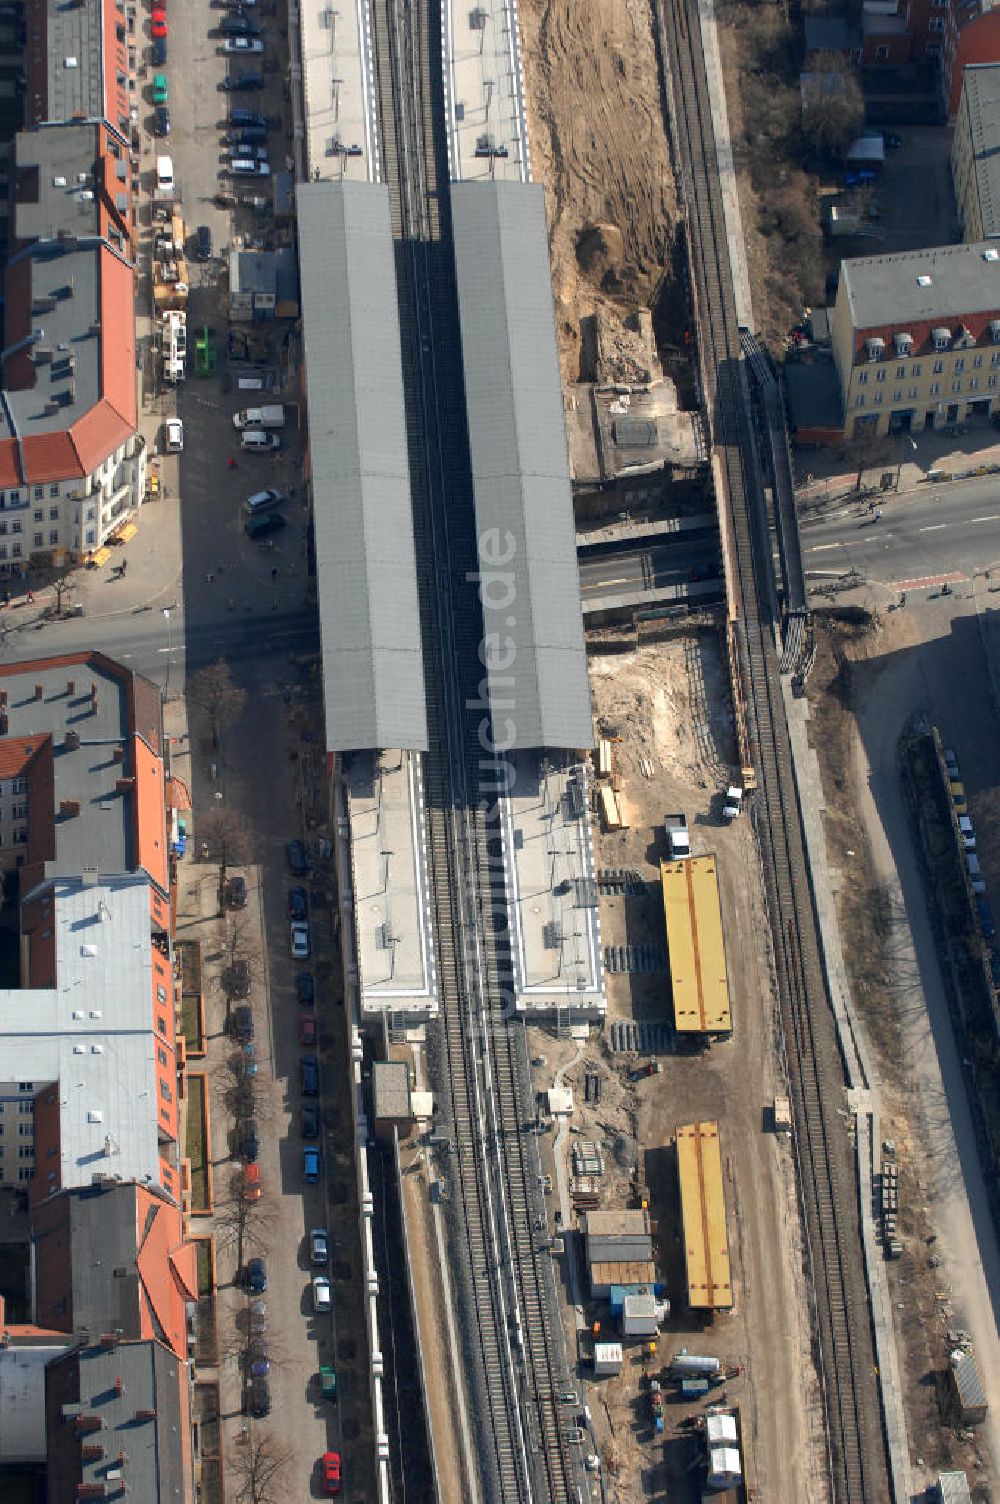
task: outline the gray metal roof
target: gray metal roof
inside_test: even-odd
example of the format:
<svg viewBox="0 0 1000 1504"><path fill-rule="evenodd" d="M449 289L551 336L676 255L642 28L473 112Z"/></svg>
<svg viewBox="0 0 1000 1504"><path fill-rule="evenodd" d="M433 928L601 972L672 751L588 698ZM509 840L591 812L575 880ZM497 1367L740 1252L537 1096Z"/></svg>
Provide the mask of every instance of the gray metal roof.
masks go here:
<svg viewBox="0 0 1000 1504"><path fill-rule="evenodd" d="M860 330L939 318L947 323L964 315L1000 311L1000 259L987 259L997 254L997 247L988 241L845 260L842 264L841 283L849 302L854 328Z"/></svg>
<svg viewBox="0 0 1000 1504"><path fill-rule="evenodd" d="M104 62L103 33L105 6L90 0L81 5L67 5L61 0L48 0L45 9L45 28L29 43L32 48L44 48L47 54L47 80L46 119L67 120L76 115L97 119L104 115ZM29 100L29 115L34 115L37 108L36 100Z"/></svg>
<svg viewBox="0 0 1000 1504"><path fill-rule="evenodd" d="M308 416L328 750L427 749L428 742L394 264L387 188L377 184L321 181L298 186L297 197L303 333L308 386Z"/></svg>
<svg viewBox="0 0 1000 1504"><path fill-rule="evenodd" d="M19 181L14 208L16 238L23 241L54 240L62 233L79 237L96 237L100 235L101 205L94 178L99 148L99 127L95 124L47 125L18 135L15 139L16 164ZM120 190L127 203L127 157L123 154L116 165L120 172Z"/></svg>
<svg viewBox="0 0 1000 1504"><path fill-rule="evenodd" d="M960 109L966 116L970 132L977 192L984 237L1000 237L1000 63L965 66L963 70L963 85Z"/></svg>
<svg viewBox="0 0 1000 1504"><path fill-rule="evenodd" d="M937 1482L936 1493L939 1504L972 1504L972 1497L966 1473L962 1471L952 1471L939 1474Z"/></svg>
<svg viewBox="0 0 1000 1504"><path fill-rule="evenodd" d="M499 579L484 601L485 633L496 637L498 655L509 638L517 651L512 665L490 676L495 740L517 748L584 748L594 744L560 376L557 360L543 189L534 183L452 183L450 189L477 533L494 555L511 552L497 573L509 576L510 591Z"/></svg>

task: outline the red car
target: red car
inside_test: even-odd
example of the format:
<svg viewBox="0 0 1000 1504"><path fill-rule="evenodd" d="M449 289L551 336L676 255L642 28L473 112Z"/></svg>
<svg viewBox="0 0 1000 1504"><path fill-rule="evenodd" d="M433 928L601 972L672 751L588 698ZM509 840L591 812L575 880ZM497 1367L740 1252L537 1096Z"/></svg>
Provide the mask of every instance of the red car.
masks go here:
<svg viewBox="0 0 1000 1504"><path fill-rule="evenodd" d="M317 1035L316 1020L314 1015L302 1015L299 1019L299 1043L304 1046L315 1046L317 1041Z"/></svg>
<svg viewBox="0 0 1000 1504"><path fill-rule="evenodd" d="M331 1497L340 1495L342 1486L341 1477L341 1457L339 1452L329 1451L324 1454L321 1460L321 1472L324 1496Z"/></svg>
<svg viewBox="0 0 1000 1504"><path fill-rule="evenodd" d="M151 33L154 38L166 38L168 34L168 27L166 11L163 5L157 5L153 7L151 21Z"/></svg>

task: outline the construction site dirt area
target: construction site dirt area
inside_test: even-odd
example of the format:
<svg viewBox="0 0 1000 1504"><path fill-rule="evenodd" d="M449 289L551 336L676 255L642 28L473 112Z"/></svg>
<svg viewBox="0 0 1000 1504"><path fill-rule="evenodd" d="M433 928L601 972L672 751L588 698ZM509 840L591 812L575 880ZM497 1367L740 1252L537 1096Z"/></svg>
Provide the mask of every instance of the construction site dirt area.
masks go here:
<svg viewBox="0 0 1000 1504"><path fill-rule="evenodd" d="M823 782L826 841L851 992L876 1065L876 1091L882 1139L891 1141L898 1170L898 1258L887 1263L915 1484L928 1484L939 1470L964 1469L977 1499L989 1499L996 1476L1000 1368L994 1307L998 1269L996 1233L989 1212L966 1093L978 1041L962 1039L949 1004L948 968L935 909L935 874L926 861L900 741L923 723L937 728L945 743L960 747L983 868L995 873L1000 855L996 767L1000 758L1000 730L974 618L934 612L930 605L881 617L858 606L816 617L817 659L808 683L811 743L817 751ZM950 1349L971 1340L990 1408L984 1424L963 1429L952 1412L946 1378Z"/></svg>
<svg viewBox="0 0 1000 1504"><path fill-rule="evenodd" d="M574 0L522 0L519 10L533 176L547 187L552 273L563 381L606 379L612 370L625 379L632 364L639 378L648 358L645 342L635 328L625 328L630 315L656 304L671 257L677 210L661 96L651 0L597 0L585 6Z"/></svg>
<svg viewBox="0 0 1000 1504"><path fill-rule="evenodd" d="M602 943L607 946L666 946L659 863L668 856L664 812L685 811L694 855L716 853L732 1000L733 1036L699 1048L675 1045L667 961L656 971L608 974L608 1021L601 1036L567 1038L539 1028L529 1031L537 1091L564 1084L574 1093L568 1131L539 1136L555 1183L574 1177L574 1146L594 1143L604 1164L596 1195L602 1210L649 1204L657 1278L671 1303L654 1357L644 1355L642 1342L626 1341L621 1374L599 1380L581 1363L611 1499L625 1501L652 1494L678 1500L701 1499L704 1407L720 1402L740 1412L746 1482L763 1499L827 1499L822 1405L812 1360L803 1246L796 1199L791 1140L771 1131L773 1101L787 1092L778 1056L770 942L755 840L748 817L725 823L721 808L734 752L722 640L714 628L664 633L621 652L590 652L591 679L599 734L613 738L613 773L627 807L628 829L595 832L597 869L630 873L627 891L613 893L601 882ZM718 1121L732 1282L733 1309L712 1314L688 1308L675 1134L679 1124ZM727 1381L698 1400L664 1381L664 1432L654 1431L649 1383L680 1349L718 1359ZM571 1341L599 1320L602 1340L622 1340L607 1302L584 1293L582 1307L569 1313ZM662 1026L656 1056L616 1048L618 1020Z"/></svg>

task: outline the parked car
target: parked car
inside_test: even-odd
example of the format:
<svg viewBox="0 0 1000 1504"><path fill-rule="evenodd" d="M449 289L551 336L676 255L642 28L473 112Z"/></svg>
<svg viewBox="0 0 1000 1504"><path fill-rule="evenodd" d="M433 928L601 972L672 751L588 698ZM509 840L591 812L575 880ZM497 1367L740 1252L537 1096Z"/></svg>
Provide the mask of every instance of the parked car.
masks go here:
<svg viewBox="0 0 1000 1504"><path fill-rule="evenodd" d="M943 755L948 775L950 779L960 779L960 774L959 765L956 753L950 748L943 748Z"/></svg>
<svg viewBox="0 0 1000 1504"><path fill-rule="evenodd" d="M312 1294L314 1310L317 1314L330 1311L332 1303L330 1281L325 1275L315 1275L312 1279Z"/></svg>
<svg viewBox="0 0 1000 1504"><path fill-rule="evenodd" d="M258 1126L254 1119L248 1119L240 1127L238 1131L239 1139L239 1152L242 1159L251 1164L256 1163L259 1157L260 1143Z"/></svg>
<svg viewBox="0 0 1000 1504"><path fill-rule="evenodd" d="M281 512L272 512L267 514L247 518L243 528L246 534L253 542L285 527L286 520Z"/></svg>
<svg viewBox="0 0 1000 1504"><path fill-rule="evenodd" d="M305 876L309 869L304 846L300 840L292 840L286 843L286 854L290 870L294 876Z"/></svg>
<svg viewBox="0 0 1000 1504"><path fill-rule="evenodd" d="M236 159L244 158L248 160L266 161L268 157L268 147L247 142L240 138L227 138L226 149L230 157Z"/></svg>
<svg viewBox="0 0 1000 1504"><path fill-rule="evenodd" d="M225 137L225 144L235 149L237 155L253 156L255 146L259 151L261 143L267 142L268 130L266 126L256 126L246 125ZM243 151L239 148L249 148Z"/></svg>
<svg viewBox="0 0 1000 1504"><path fill-rule="evenodd" d="M247 897L246 879L241 875L235 875L227 881L227 902L232 909L241 909L246 907Z"/></svg>
<svg viewBox="0 0 1000 1504"><path fill-rule="evenodd" d="M318 1107L310 1102L302 1105L301 1114L301 1137L306 1140L317 1140L320 1135L320 1116Z"/></svg>
<svg viewBox="0 0 1000 1504"><path fill-rule="evenodd" d="M956 812L959 815L968 813L967 799L964 784L956 779L950 779L949 786L951 795Z"/></svg>
<svg viewBox="0 0 1000 1504"><path fill-rule="evenodd" d="M248 1328L250 1332L255 1334L264 1332L267 1328L268 1316L267 1302L263 1299L257 1298L250 1301L247 1320Z"/></svg>
<svg viewBox="0 0 1000 1504"><path fill-rule="evenodd" d="M226 37L222 48L226 53L243 55L263 53L264 49L263 41L259 37L247 36Z"/></svg>
<svg viewBox="0 0 1000 1504"><path fill-rule="evenodd" d="M299 1016L299 1044L305 1047L314 1047L317 1042L317 1030L315 1014L310 1013Z"/></svg>
<svg viewBox="0 0 1000 1504"><path fill-rule="evenodd" d="M310 1263L316 1267L325 1267L329 1261L328 1235L326 1229L312 1229L309 1234L309 1251Z"/></svg>
<svg viewBox="0 0 1000 1504"><path fill-rule="evenodd" d="M242 1000L250 996L251 975L249 962L244 958L237 958L223 973L222 979L224 988L231 998Z"/></svg>
<svg viewBox="0 0 1000 1504"><path fill-rule="evenodd" d="M184 434L183 423L180 418L174 417L166 419L165 426L165 447L168 452L182 452L184 447Z"/></svg>
<svg viewBox="0 0 1000 1504"><path fill-rule="evenodd" d="M211 259L213 254L213 243L210 227L206 225L200 225L197 229L197 256L200 261L207 261Z"/></svg>
<svg viewBox="0 0 1000 1504"><path fill-rule="evenodd" d="M299 972L296 977L296 986L299 1005L307 1007L315 1006L315 983L312 974L307 972Z"/></svg>
<svg viewBox="0 0 1000 1504"><path fill-rule="evenodd" d="M308 922L303 921L293 921L290 927L291 947L291 952L294 959L301 960L307 959L310 954L310 935Z"/></svg>
<svg viewBox="0 0 1000 1504"><path fill-rule="evenodd" d="M293 919L305 919L308 915L308 896L305 889L300 886L292 886L288 892L288 909L289 917Z"/></svg>
<svg viewBox="0 0 1000 1504"><path fill-rule="evenodd" d="M236 128L254 127L267 128L269 121L268 116L263 113L240 108L232 108L229 113L229 122L231 127Z"/></svg>
<svg viewBox="0 0 1000 1504"><path fill-rule="evenodd" d="M165 36L156 36L154 33L152 47L152 63L154 67L162 67L166 65L167 61L167 45Z"/></svg>
<svg viewBox="0 0 1000 1504"><path fill-rule="evenodd" d="M232 1030L234 1038L241 1043L254 1039L254 1021L251 1007L247 1004L242 1004L234 1009L232 1016Z"/></svg>
<svg viewBox="0 0 1000 1504"><path fill-rule="evenodd" d="M270 433L255 429L244 432L241 436L241 446L244 451L252 453L273 453L281 448L281 436L276 433Z"/></svg>
<svg viewBox="0 0 1000 1504"><path fill-rule="evenodd" d="M237 13L226 15L220 19L218 30L223 37L237 37L258 36L259 28L245 15Z"/></svg>
<svg viewBox="0 0 1000 1504"><path fill-rule="evenodd" d="M974 828L971 819L968 815L958 815L959 832L965 851L974 851L976 847L976 838Z"/></svg>
<svg viewBox="0 0 1000 1504"><path fill-rule="evenodd" d="M248 516L258 516L281 505L285 499L284 493L274 488L268 488L254 493L248 497L244 505Z"/></svg>
<svg viewBox="0 0 1000 1504"><path fill-rule="evenodd" d="M250 1293L257 1295L266 1292L268 1285L265 1258L257 1256L248 1260L245 1273L245 1280L246 1286Z"/></svg>
<svg viewBox="0 0 1000 1504"><path fill-rule="evenodd" d="M151 16L151 34L154 39L167 37L169 30L165 8L162 4L153 5Z"/></svg>
<svg viewBox="0 0 1000 1504"><path fill-rule="evenodd" d="M244 1167L241 1184L241 1188L243 1199L249 1202L255 1202L260 1200L262 1194L261 1173L259 1164L255 1162Z"/></svg>
<svg viewBox="0 0 1000 1504"><path fill-rule="evenodd" d="M320 1156L318 1148L307 1146L303 1151L303 1178L305 1182L310 1184L319 1182L320 1166Z"/></svg>
<svg viewBox="0 0 1000 1504"><path fill-rule="evenodd" d="M307 1097L317 1097L319 1093L319 1075L317 1058L313 1055L305 1055L300 1058L300 1082L302 1094Z"/></svg>
<svg viewBox="0 0 1000 1504"><path fill-rule="evenodd" d="M167 103L169 98L169 87L166 75L161 73L156 73L153 78L152 89L152 101L154 105L163 105Z"/></svg>
<svg viewBox="0 0 1000 1504"><path fill-rule="evenodd" d="M227 92L238 92L262 90L265 86L265 80L263 74L253 71L225 77L222 81L222 89Z"/></svg>
<svg viewBox="0 0 1000 1504"><path fill-rule="evenodd" d="M271 1408L271 1398L268 1380L262 1377L252 1379L247 1402L247 1407L250 1414L256 1418L263 1418L270 1414Z"/></svg>
<svg viewBox="0 0 1000 1504"><path fill-rule="evenodd" d="M324 1496L329 1497L339 1496L342 1488L341 1454L335 1450L324 1453L321 1462L321 1483Z"/></svg>
<svg viewBox="0 0 1000 1504"><path fill-rule="evenodd" d="M269 162L261 162L244 158L231 160L228 171L235 176L270 176Z"/></svg>
<svg viewBox="0 0 1000 1504"><path fill-rule="evenodd" d="M165 106L157 106L154 112L154 123L153 130L155 136L162 137L170 135L171 127L169 109Z"/></svg>
<svg viewBox="0 0 1000 1504"><path fill-rule="evenodd" d="M269 1374L270 1369L269 1350L269 1345L264 1335L252 1338L247 1351L247 1364L252 1378L263 1377Z"/></svg>
<svg viewBox="0 0 1000 1504"><path fill-rule="evenodd" d="M337 1397L337 1377L334 1368L328 1365L323 1365L319 1370L321 1398L335 1402Z"/></svg>

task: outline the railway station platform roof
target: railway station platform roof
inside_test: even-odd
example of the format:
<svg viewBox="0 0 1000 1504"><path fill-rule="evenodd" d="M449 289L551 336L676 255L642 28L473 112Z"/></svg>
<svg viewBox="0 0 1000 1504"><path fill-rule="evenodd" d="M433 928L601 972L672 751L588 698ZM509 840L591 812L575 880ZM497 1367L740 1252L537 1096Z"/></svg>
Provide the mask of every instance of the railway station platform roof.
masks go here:
<svg viewBox="0 0 1000 1504"><path fill-rule="evenodd" d="M561 383L557 357L544 196L540 184L499 182L452 183L450 193L476 527L479 542L485 640L493 649L485 655L494 742L507 749L584 749L594 745Z"/></svg>
<svg viewBox="0 0 1000 1504"><path fill-rule="evenodd" d="M322 4L297 7L299 59L292 58L292 77L301 77L304 118L295 128L304 139L306 176L309 181L366 182L379 179L375 106L371 85L370 40L358 21L366 13L360 5L335 8Z"/></svg>
<svg viewBox="0 0 1000 1504"><path fill-rule="evenodd" d="M438 1007L426 854L425 809L420 757L397 751L356 753L345 760L348 818L350 823L354 921L362 1017L389 1012L413 1023L435 1016Z"/></svg>
<svg viewBox="0 0 1000 1504"><path fill-rule="evenodd" d="M680 1126L675 1130L689 1306L695 1309L730 1309L733 1301L719 1130L717 1121L703 1121Z"/></svg>
<svg viewBox="0 0 1000 1504"><path fill-rule="evenodd" d="M459 181L528 181L530 177L530 150L527 131L516 0L470 0L470 4L447 6L445 26L448 139L450 176Z"/></svg>
<svg viewBox="0 0 1000 1504"><path fill-rule="evenodd" d="M308 397L308 438L321 633L327 752L386 748L427 749L427 725L395 274L387 189L379 184L322 181L301 185L297 194L303 337Z"/></svg>
<svg viewBox="0 0 1000 1504"><path fill-rule="evenodd" d="M497 766L506 767L509 792L500 799L506 861L504 876L510 919L516 1009L521 1013L559 1018L563 1024L603 1018L606 1005L594 858L589 816L589 794L585 767L531 753L517 753Z"/></svg>

